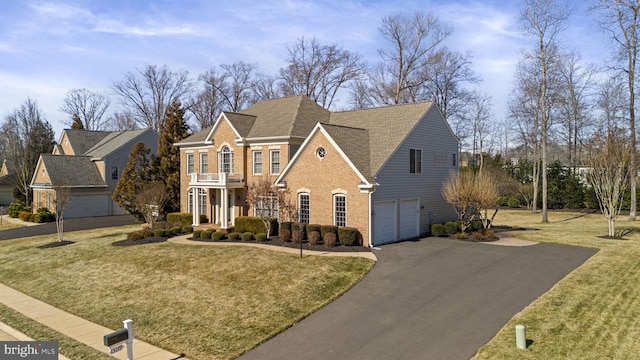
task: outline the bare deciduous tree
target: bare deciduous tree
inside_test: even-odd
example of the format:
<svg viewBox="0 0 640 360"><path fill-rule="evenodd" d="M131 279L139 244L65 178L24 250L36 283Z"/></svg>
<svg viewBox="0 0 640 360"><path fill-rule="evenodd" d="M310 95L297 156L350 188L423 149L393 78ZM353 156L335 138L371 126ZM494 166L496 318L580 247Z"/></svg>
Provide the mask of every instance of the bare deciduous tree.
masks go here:
<svg viewBox="0 0 640 360"><path fill-rule="evenodd" d="M142 128L150 128L159 132L164 123L166 108L174 101L180 102L191 93L193 86L186 71L175 72L168 69L167 66L147 65L136 73L128 72L124 75L124 79L113 83L112 87L115 93L120 96L123 105L133 120Z"/></svg>
<svg viewBox="0 0 640 360"><path fill-rule="evenodd" d="M631 149L624 144L627 137L621 130L611 129L594 135L588 147L588 154L589 164L591 168L587 175L588 180L595 192L603 215L607 218L608 224L608 236L611 237L615 236L615 222L620 213L623 199L626 195L624 189L627 184L630 177L629 169L631 158Z"/></svg>
<svg viewBox="0 0 640 360"><path fill-rule="evenodd" d="M80 89L72 89L67 93L60 110L71 117L63 122L67 126L72 127L74 116L78 117L86 130L104 130L109 119L105 118L105 114L110 104L109 98L105 95L92 92L84 88Z"/></svg>
<svg viewBox="0 0 640 360"><path fill-rule="evenodd" d="M536 43L535 50L530 54L539 68L538 106L540 117L540 129L542 184L542 222L548 222L547 203L547 143L548 131L551 124L551 105L549 101L549 73L554 61L554 57L557 52L556 43L557 35L566 28L569 15L571 11L566 1L550 0L525 0L520 14L524 32L532 37Z"/></svg>
<svg viewBox="0 0 640 360"><path fill-rule="evenodd" d="M247 189L246 198L247 203L254 209L254 216L259 217L262 221L267 231L267 237L269 237L271 230L271 220L279 217L279 207L281 200L282 194L274 185L275 177L266 174L248 185Z"/></svg>
<svg viewBox="0 0 640 360"><path fill-rule="evenodd" d="M161 210L168 199L166 186L160 182L149 182L144 184L136 195L135 200L138 211L144 217L145 221L152 230Z"/></svg>
<svg viewBox="0 0 640 360"><path fill-rule="evenodd" d="M458 173L452 173L443 186L442 193L446 201L452 205L458 215L461 225L461 231L464 232L470 227L473 220L479 217L483 222L483 226L487 229L490 225L488 214L488 209L495 208L499 194L495 181L487 174L483 172L474 173L473 171L469 170Z"/></svg>
<svg viewBox="0 0 640 360"><path fill-rule="evenodd" d="M280 76L282 80L280 83L282 92L285 96L304 95L315 101L323 107L329 109L333 103L338 91L346 86L352 81L358 79L364 72L364 66L360 55L344 50L337 45L323 45L315 38L308 40L301 38L291 47L287 48L289 52L288 65L280 70Z"/></svg>
<svg viewBox="0 0 640 360"><path fill-rule="evenodd" d="M53 208L53 213L55 217L58 241L63 242L64 222L64 212L67 206L71 199L70 188L63 183L58 184L52 184L52 192L53 198L52 202Z"/></svg>
<svg viewBox="0 0 640 360"><path fill-rule="evenodd" d="M640 3L636 0L599 0L592 10L599 13L598 22L600 26L614 42L614 55L621 65L616 69L626 75L626 79L628 102L628 119L630 135L629 139L631 151L631 155L629 171L633 175L629 177L631 193L630 214L630 220L636 220L637 202L636 196L637 190L637 181L636 177L637 169L637 159L636 151L637 145L635 119L635 97L636 71L638 51L638 29L640 18Z"/></svg>

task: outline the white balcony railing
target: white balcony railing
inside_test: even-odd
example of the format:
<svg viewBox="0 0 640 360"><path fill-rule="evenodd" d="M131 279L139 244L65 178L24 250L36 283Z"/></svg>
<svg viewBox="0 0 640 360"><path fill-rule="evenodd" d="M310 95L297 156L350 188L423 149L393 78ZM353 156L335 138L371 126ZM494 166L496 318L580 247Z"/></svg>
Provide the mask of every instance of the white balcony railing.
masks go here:
<svg viewBox="0 0 640 360"><path fill-rule="evenodd" d="M244 182L243 174L217 173L191 173L191 183L194 184L224 185L235 183L235 184Z"/></svg>

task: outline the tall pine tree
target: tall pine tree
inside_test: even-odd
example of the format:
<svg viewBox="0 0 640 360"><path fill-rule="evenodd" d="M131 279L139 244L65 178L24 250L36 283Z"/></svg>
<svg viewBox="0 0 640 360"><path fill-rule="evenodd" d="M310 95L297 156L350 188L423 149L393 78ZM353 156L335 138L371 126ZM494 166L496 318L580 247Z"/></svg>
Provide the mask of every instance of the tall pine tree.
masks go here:
<svg viewBox="0 0 640 360"><path fill-rule="evenodd" d="M136 199L137 195L140 191L151 179L149 171L149 157L150 149L141 142L135 145L129 155L127 166L124 170L122 176L117 185L113 195L113 200L122 208L139 220L144 222L144 217L142 212Z"/></svg>
<svg viewBox="0 0 640 360"><path fill-rule="evenodd" d="M74 114L72 118L73 123L72 121L71 129L84 129L84 126L81 119L80 118L77 114Z"/></svg>
<svg viewBox="0 0 640 360"><path fill-rule="evenodd" d="M174 101L168 107L166 111L164 124L159 135L157 155L153 160L151 166L152 180L166 184L167 191L167 200L161 212L165 214L179 211L180 207L180 151L173 144L180 141L189 136L188 127L184 118L185 110L181 106L180 102Z"/></svg>

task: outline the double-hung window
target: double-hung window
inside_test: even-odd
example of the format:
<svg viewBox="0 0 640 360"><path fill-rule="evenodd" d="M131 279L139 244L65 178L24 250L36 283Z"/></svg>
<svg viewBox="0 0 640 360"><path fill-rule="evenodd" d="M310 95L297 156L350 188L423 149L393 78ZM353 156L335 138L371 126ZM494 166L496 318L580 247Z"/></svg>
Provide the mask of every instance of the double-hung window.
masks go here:
<svg viewBox="0 0 640 360"><path fill-rule="evenodd" d="M298 196L299 219L300 224L301 223L306 223L308 224L310 220L310 197L308 193L299 193Z"/></svg>
<svg viewBox="0 0 640 360"><path fill-rule="evenodd" d="M111 179L114 180L118 180L119 178L119 170L118 166L112 166L111 169Z"/></svg>
<svg viewBox="0 0 640 360"><path fill-rule="evenodd" d="M334 218L334 225L337 226L342 226L342 227L346 226L346 195L342 194L335 194L333 198Z"/></svg>
<svg viewBox="0 0 640 360"><path fill-rule="evenodd" d="M222 147L220 154L220 172L223 173L232 173L233 171L233 154L229 148L229 147L225 145L225 146Z"/></svg>
<svg viewBox="0 0 640 360"><path fill-rule="evenodd" d="M271 150L270 153L270 172L273 176L280 173L280 150Z"/></svg>
<svg viewBox="0 0 640 360"><path fill-rule="evenodd" d="M187 174L195 173L194 172L194 154L192 153L188 153L186 154L187 170Z"/></svg>
<svg viewBox="0 0 640 360"><path fill-rule="evenodd" d="M422 170L421 168L422 160L422 150L420 149L416 149L412 148L411 147L409 156L410 158L410 173L413 174L421 174Z"/></svg>
<svg viewBox="0 0 640 360"><path fill-rule="evenodd" d="M253 156L253 173L254 175L258 175L262 174L262 151L260 150L255 150L252 152Z"/></svg>
<svg viewBox="0 0 640 360"><path fill-rule="evenodd" d="M202 153L200 153L200 173L208 173L208 153L204 152Z"/></svg>

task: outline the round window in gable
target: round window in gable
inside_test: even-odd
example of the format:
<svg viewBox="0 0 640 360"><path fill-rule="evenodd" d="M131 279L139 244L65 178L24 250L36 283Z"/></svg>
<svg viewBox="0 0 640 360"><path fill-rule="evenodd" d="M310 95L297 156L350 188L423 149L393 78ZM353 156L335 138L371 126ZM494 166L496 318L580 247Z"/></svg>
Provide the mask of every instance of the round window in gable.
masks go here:
<svg viewBox="0 0 640 360"><path fill-rule="evenodd" d="M319 147L316 152L318 158L323 159L325 157L326 153L325 149L323 147Z"/></svg>

